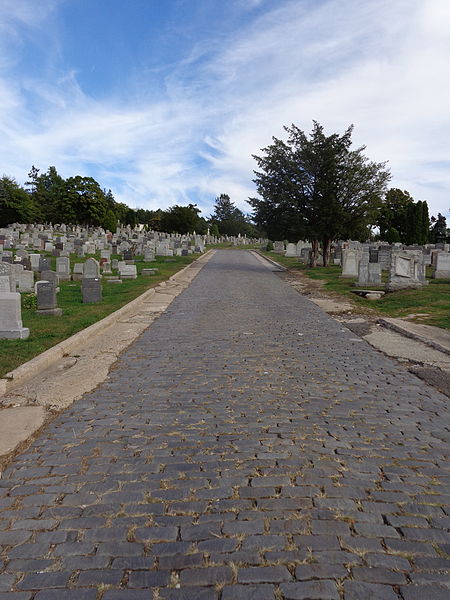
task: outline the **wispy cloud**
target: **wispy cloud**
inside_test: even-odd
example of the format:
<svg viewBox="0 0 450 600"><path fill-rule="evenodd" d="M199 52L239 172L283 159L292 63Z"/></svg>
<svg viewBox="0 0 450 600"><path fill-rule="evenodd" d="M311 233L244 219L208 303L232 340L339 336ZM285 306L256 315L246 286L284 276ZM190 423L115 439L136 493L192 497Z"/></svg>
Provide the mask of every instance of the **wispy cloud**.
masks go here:
<svg viewBox="0 0 450 600"><path fill-rule="evenodd" d="M251 156L270 143L272 135L283 136L282 126L293 122L309 132L313 118L321 122L330 131L342 131L351 123L355 123L354 143L367 145L367 154L375 161L389 160L394 179L393 184L409 190L416 198L428 200L433 212L446 211L450 189L441 162L450 156L448 139L450 91L447 62L450 51L450 10L446 0L395 0L349 0L244 2L247 8L259 6L254 20L219 41L200 39L183 60L159 72L161 92L156 95L138 95L131 79L121 92L102 100L91 97L80 85L73 65L55 67L45 79L17 70L16 53L27 42L21 34L32 29L42 48L42 38L51 38L53 47L61 44L55 13L64 3L47 0L39 25L32 21L32 1L0 0L0 31L6 31L12 44L3 46L4 59L0 63L0 133L4 141L0 148L0 170L22 180L32 163L44 169L53 163L65 177L77 173L95 176L103 186L112 188L118 200L137 206L160 207L196 200L207 214L216 195L225 192L245 210L249 210L244 200L255 193L251 180L255 164ZM6 19L4 13L11 7L12 12Z"/></svg>

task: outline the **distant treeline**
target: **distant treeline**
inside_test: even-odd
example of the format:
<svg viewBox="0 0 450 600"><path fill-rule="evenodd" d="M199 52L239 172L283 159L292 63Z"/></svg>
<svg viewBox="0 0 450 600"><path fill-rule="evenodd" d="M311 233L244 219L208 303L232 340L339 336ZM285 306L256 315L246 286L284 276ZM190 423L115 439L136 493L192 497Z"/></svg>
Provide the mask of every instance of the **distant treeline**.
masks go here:
<svg viewBox="0 0 450 600"><path fill-rule="evenodd" d="M118 224L134 226L140 224L157 231L206 234L209 227L211 233L217 235L245 235L258 238L260 233L251 223L249 218L233 204L227 195L223 194L216 200L214 213L207 219L200 216L200 210L195 203L184 206L175 205L165 210L132 209L125 204L116 201L111 190L103 189L93 177L74 176L64 179L53 165L43 174L33 165L28 175L28 179L22 187L14 178L5 175L0 180L0 228L14 222L25 223L60 223L102 227L106 230L115 231Z"/></svg>
<svg viewBox="0 0 450 600"><path fill-rule="evenodd" d="M204 234L209 230L212 235L242 235L292 241L326 238L330 241L334 239L353 239L363 241L374 237L374 228L379 230L375 237L388 242L400 242L406 245L445 241L448 236L445 217L440 214L430 219L426 201L415 201L408 192L395 188L386 190L381 186L377 193L363 194L359 206L355 201L358 195L351 196L347 206L339 205L334 195L317 194L320 202L305 204L303 188L307 188L293 168L286 169L286 158L274 160L272 155L280 151L277 145L265 149L268 159L256 157L263 172L256 172L255 182L262 199L248 199L254 210L253 216L247 215L235 206L227 194L221 194L215 201L213 214L205 218L195 203L184 206L176 205L164 210L134 209L115 200L111 190L103 189L93 177L75 176L64 179L52 165L44 174L33 165L24 186L18 184L14 178L5 175L0 180L0 228L14 222L27 223L61 223L100 227L113 232L119 224L133 226L140 224L157 231Z"/></svg>

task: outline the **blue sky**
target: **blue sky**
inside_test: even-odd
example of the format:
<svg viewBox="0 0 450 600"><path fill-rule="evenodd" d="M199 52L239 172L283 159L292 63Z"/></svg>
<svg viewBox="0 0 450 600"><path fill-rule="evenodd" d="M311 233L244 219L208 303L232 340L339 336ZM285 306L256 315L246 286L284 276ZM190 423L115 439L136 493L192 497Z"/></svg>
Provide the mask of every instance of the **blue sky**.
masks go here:
<svg viewBox="0 0 450 600"><path fill-rule="evenodd" d="M64 178L77 174L94 177L104 188L111 188L116 199L134 207L163 208L176 204L197 203L206 217L211 212L215 197L225 192L245 212L251 211L245 199L256 194L252 180L256 165L251 156L270 143L272 136L283 137L283 125L295 124L309 133L314 119L322 123L328 133L342 132L353 122L355 146L366 144L366 154L375 162L388 160L393 177L391 185L408 190L416 200L427 200L432 214L448 214L450 195L450 2L445 0L0 0L0 172L24 182L32 163L43 171L53 164Z"/></svg>

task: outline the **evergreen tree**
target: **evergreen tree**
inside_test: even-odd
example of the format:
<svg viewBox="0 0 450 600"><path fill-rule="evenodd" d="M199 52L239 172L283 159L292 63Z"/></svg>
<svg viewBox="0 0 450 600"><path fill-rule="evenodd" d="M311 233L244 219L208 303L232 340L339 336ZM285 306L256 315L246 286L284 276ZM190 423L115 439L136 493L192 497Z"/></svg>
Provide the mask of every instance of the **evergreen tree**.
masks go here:
<svg viewBox="0 0 450 600"><path fill-rule="evenodd" d="M5 227L12 223L30 223L34 221L38 213L37 208L32 198L25 189L20 186L14 178L3 176L0 180L0 227Z"/></svg>
<svg viewBox="0 0 450 600"><path fill-rule="evenodd" d="M321 125L315 121L309 137L295 125L284 128L288 134L287 142L273 138L273 144L263 149L263 156L254 156L260 170L255 172L257 190L262 199L249 199L255 211L254 216L256 223L269 231L275 228L292 242L302 238L311 240L317 255L318 243L322 242L324 265L328 264L332 239L351 237L356 232L366 231L366 227L373 222L378 207L390 176L385 164L371 162L363 154L365 146L352 151L351 146L352 125L342 135L334 134L326 136Z"/></svg>

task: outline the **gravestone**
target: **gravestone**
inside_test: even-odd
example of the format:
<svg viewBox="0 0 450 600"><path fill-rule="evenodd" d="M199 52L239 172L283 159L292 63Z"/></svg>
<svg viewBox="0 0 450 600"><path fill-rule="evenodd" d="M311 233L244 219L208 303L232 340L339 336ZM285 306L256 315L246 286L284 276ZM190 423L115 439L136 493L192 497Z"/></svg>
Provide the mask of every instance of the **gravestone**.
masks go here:
<svg viewBox="0 0 450 600"><path fill-rule="evenodd" d="M19 292L25 292L29 293L34 291L34 275L33 271L24 270L23 272L19 274L19 278L18 285Z"/></svg>
<svg viewBox="0 0 450 600"><path fill-rule="evenodd" d="M136 279L137 277L137 270L136 265L128 265L124 264L126 265L120 265L119 268L119 276L123 279Z"/></svg>
<svg viewBox="0 0 450 600"><path fill-rule="evenodd" d="M37 269L39 272L52 270L51 269L51 267L50 260L42 255L39 255L39 260L38 269Z"/></svg>
<svg viewBox="0 0 450 600"><path fill-rule="evenodd" d="M433 273L432 271L432 278L439 279L450 279L450 253L446 252L437 252Z"/></svg>
<svg viewBox="0 0 450 600"><path fill-rule="evenodd" d="M38 281L35 286L37 298L37 313L43 315L58 316L62 315L62 309L57 306L56 293L56 287L50 281Z"/></svg>
<svg viewBox="0 0 450 600"><path fill-rule="evenodd" d="M102 291L101 280L98 278L83 278L81 287L82 295L82 299L83 303L97 303L102 301Z"/></svg>
<svg viewBox="0 0 450 600"><path fill-rule="evenodd" d="M0 289L4 292L15 292L16 284L15 279L15 275L13 272L13 267L10 263L0 262L0 280L1 278Z"/></svg>
<svg viewBox="0 0 450 600"><path fill-rule="evenodd" d="M342 248L342 272L341 277L357 277L359 269L359 264L362 257L362 250L354 248Z"/></svg>
<svg viewBox="0 0 450 600"><path fill-rule="evenodd" d="M155 255L154 250L153 248L145 247L144 250L144 262L151 262L155 261Z"/></svg>
<svg viewBox="0 0 450 600"><path fill-rule="evenodd" d="M297 245L293 243L288 243L286 248L285 255L287 257L296 257L297 255Z"/></svg>
<svg viewBox="0 0 450 600"><path fill-rule="evenodd" d="M67 281L71 280L70 265L70 259L66 257L58 257L56 260L56 272L58 275L60 280Z"/></svg>
<svg viewBox="0 0 450 600"><path fill-rule="evenodd" d="M391 261L386 288L387 291L392 291L411 288L416 289L420 288L425 284L424 267L424 260L422 251L410 250L404 250L397 248L392 248Z"/></svg>
<svg viewBox="0 0 450 600"><path fill-rule="evenodd" d="M111 267L111 263L108 261L107 261L103 263L102 272L103 275L111 274L112 272Z"/></svg>
<svg viewBox="0 0 450 600"><path fill-rule="evenodd" d="M29 328L23 328L21 316L21 297L19 293L13 292L0 292L0 339L26 339L29 335Z"/></svg>
<svg viewBox="0 0 450 600"><path fill-rule="evenodd" d="M13 290L11 277L5 275L0 275L0 292L3 293L10 292L8 293L15 292L15 285Z"/></svg>
<svg viewBox="0 0 450 600"><path fill-rule="evenodd" d="M367 283L370 285L381 285L381 264L376 262L368 262L368 279Z"/></svg>
<svg viewBox="0 0 450 600"><path fill-rule="evenodd" d="M285 249L285 246L284 241L274 241L273 244L274 252L279 253L284 253Z"/></svg>
<svg viewBox="0 0 450 600"><path fill-rule="evenodd" d="M368 284L369 274L369 253L364 252L361 257L359 261L358 268L358 280L356 284L358 286L360 286Z"/></svg>
<svg viewBox="0 0 450 600"><path fill-rule="evenodd" d="M75 263L73 268L72 279L72 280L77 281L82 279L83 277L83 272L84 264L82 263Z"/></svg>
<svg viewBox="0 0 450 600"><path fill-rule="evenodd" d="M40 280L47 281L48 281L53 284L55 288L58 288L59 284L59 278L56 272L49 270L50 271L45 271L41 272L40 276Z"/></svg>
<svg viewBox="0 0 450 600"><path fill-rule="evenodd" d="M372 263L378 263L379 261L379 250L377 249L370 248L369 251L369 262Z"/></svg>
<svg viewBox="0 0 450 600"><path fill-rule="evenodd" d="M92 258L88 258L84 264L83 274L83 278L91 278L95 279L100 277L100 267L99 263L96 259Z"/></svg>

